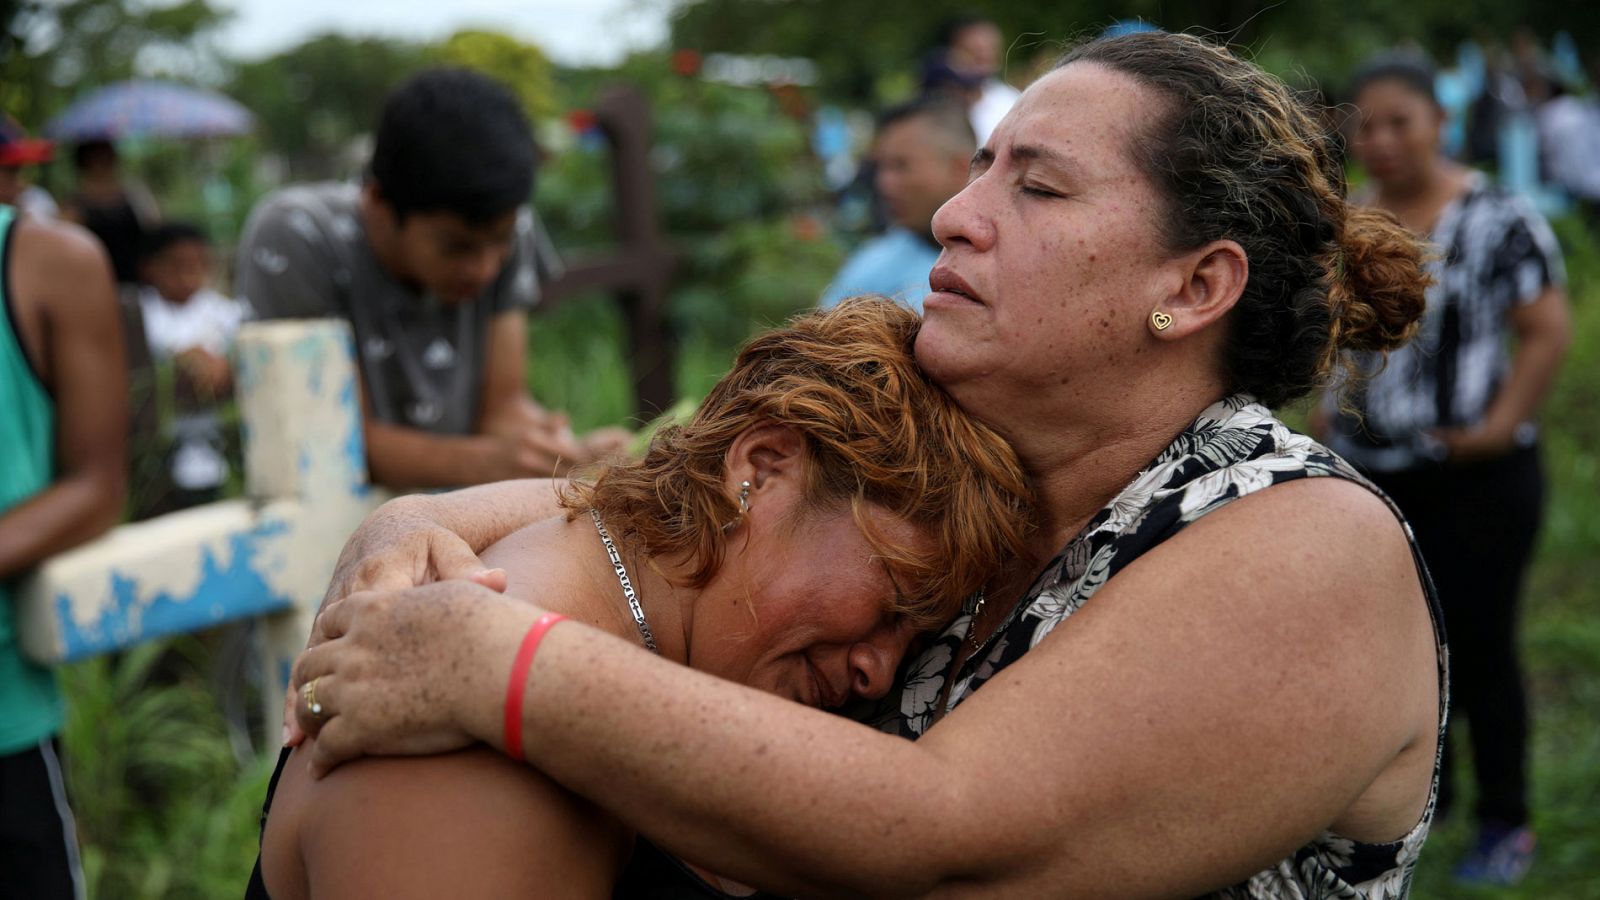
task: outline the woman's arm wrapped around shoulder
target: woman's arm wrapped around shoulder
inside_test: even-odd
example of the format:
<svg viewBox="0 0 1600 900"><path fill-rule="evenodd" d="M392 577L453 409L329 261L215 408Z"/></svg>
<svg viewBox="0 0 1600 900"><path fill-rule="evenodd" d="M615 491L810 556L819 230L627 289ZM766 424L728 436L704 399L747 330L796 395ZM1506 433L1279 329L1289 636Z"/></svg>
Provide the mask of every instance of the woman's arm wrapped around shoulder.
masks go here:
<svg viewBox="0 0 1600 900"><path fill-rule="evenodd" d="M792 895L900 896L963 893L1141 897L1189 896L1236 882L1281 860L1329 827L1358 840L1396 840L1422 816L1431 782L1439 703L1432 627L1414 562L1399 523L1377 497L1349 483L1307 479L1256 492L1196 522L1116 575L1088 605L913 743L672 664L576 623L562 623L548 633L533 662L520 715L528 761L674 853L741 881ZM467 586L443 585L421 591L360 594L322 618L326 641L296 662L295 686L314 680L323 715L296 707L304 725L322 731L311 756L317 773L362 754L434 751L476 738L504 746L506 689L520 637L542 612Z"/></svg>

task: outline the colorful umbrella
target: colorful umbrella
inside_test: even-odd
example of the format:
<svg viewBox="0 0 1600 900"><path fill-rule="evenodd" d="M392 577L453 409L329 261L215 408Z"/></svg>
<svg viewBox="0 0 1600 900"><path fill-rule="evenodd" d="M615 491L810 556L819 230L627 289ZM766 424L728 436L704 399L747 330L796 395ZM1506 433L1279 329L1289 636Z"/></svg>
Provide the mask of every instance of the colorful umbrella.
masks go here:
<svg viewBox="0 0 1600 900"><path fill-rule="evenodd" d="M218 93L170 82L151 80L133 80L113 84L96 90L76 101L46 126L45 133L56 140L78 142L97 139L116 139L133 136L198 137L243 134L251 129L254 120L251 113L234 100Z"/></svg>

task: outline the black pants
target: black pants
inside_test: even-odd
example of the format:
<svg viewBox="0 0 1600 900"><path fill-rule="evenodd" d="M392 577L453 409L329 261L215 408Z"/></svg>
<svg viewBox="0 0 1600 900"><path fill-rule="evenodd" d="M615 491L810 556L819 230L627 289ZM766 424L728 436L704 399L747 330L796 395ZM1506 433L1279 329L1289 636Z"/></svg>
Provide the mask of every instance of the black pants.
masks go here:
<svg viewBox="0 0 1600 900"><path fill-rule="evenodd" d="M49 900L81 900L84 893L74 822L67 802L55 741L46 740L27 750L0 757L0 896Z"/></svg>
<svg viewBox="0 0 1600 900"><path fill-rule="evenodd" d="M1375 474L1372 479L1393 498L1410 522L1438 590L1450 652L1452 723L1466 723L1478 793L1477 819L1515 826L1527 822L1527 761L1528 712L1517 648L1519 595L1543 512L1544 478L1537 448L1524 448L1500 459L1467 465L1440 465L1399 473ZM1448 808L1452 795L1452 754L1447 746L1440 788L1440 811Z"/></svg>

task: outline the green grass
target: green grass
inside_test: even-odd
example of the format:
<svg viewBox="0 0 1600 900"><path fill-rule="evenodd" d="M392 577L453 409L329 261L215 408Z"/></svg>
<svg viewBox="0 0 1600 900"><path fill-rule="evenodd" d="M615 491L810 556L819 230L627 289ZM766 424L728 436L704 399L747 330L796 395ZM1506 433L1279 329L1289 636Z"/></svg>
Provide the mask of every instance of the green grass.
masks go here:
<svg viewBox="0 0 1600 900"><path fill-rule="evenodd" d="M79 827L85 873L92 897L140 900L239 896L255 854L257 816L273 760L262 758L242 767L235 759L216 699L202 674L212 668L211 652L202 639L194 637L144 644L120 655L92 659L65 668L61 674L70 705L63 734L70 793Z"/></svg>
<svg viewBox="0 0 1600 900"><path fill-rule="evenodd" d="M215 653L205 641L188 638L170 645L140 647L116 659L96 659L65 668L64 676L72 708L65 735L71 784L94 898L238 897L254 857L256 819L272 759L241 765L235 760L209 679ZM1472 837L1463 816L1440 827L1426 849L1413 895L1421 900L1490 897L1568 900L1600 897L1600 684L1600 445L1600 242L1569 221L1560 229L1567 248L1577 330L1569 360L1545 416L1550 509L1526 597L1523 641L1534 712L1532 767L1534 823L1540 835L1540 855L1527 882L1511 892L1469 891L1451 883L1450 868ZM578 428L628 421L633 405L629 372L624 362L621 317L608 299L580 298L535 319L531 331L529 381L536 395L551 407L569 410ZM727 322L682 336L677 382L682 396L700 396L726 367L733 349ZM1469 790L1457 808L1470 809Z"/></svg>
<svg viewBox="0 0 1600 900"><path fill-rule="evenodd" d="M532 320L529 331L528 383L533 394L546 407L566 411L579 431L603 425L622 424L633 428L643 424L635 416L632 374L625 353L625 324L617 304L605 296L577 297ZM675 381L678 397L702 398L729 367L737 343L697 331L681 336L677 353Z"/></svg>

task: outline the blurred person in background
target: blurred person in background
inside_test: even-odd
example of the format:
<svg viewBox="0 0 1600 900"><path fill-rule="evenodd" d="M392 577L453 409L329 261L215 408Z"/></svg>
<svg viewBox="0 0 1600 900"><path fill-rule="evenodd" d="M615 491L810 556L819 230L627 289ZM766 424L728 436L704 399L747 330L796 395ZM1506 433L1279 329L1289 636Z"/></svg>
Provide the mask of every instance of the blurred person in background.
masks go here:
<svg viewBox="0 0 1600 900"><path fill-rule="evenodd" d="M560 273L559 261L529 203L538 156L526 116L514 95L498 82L466 70L442 69L420 73L393 91L382 111L364 184L293 185L263 199L249 217L239 246L236 273L238 295L263 319L338 317L351 322L361 378L368 464L373 481L399 488L465 485L517 477L553 475L620 451L629 437L619 429L604 429L579 439L562 416L537 405L526 388L527 309L539 299L542 284Z"/></svg>
<svg viewBox="0 0 1600 900"><path fill-rule="evenodd" d="M1510 53L1512 70L1522 86L1529 109L1536 109L1550 100L1558 83L1557 73L1533 29L1521 25L1514 32L1511 39Z"/></svg>
<svg viewBox="0 0 1600 900"><path fill-rule="evenodd" d="M108 250L118 284L136 284L138 280L138 258L145 232L160 221L160 212L154 197L138 182L124 178L115 146L110 140L93 140L76 145L73 150L73 162L76 179L76 191L61 205L64 217L85 227L96 236Z"/></svg>
<svg viewBox="0 0 1600 900"><path fill-rule="evenodd" d="M1550 181L1564 190L1576 201L1592 226L1600 227L1600 101L1592 91L1586 95L1578 92L1575 85L1557 81L1551 99L1536 111L1544 174ZM1600 62L1596 62L1590 84L1600 89Z"/></svg>
<svg viewBox="0 0 1600 900"><path fill-rule="evenodd" d="M96 537L119 520L126 492L127 382L115 286L106 253L90 234L70 224L17 216L13 207L0 206L0 327L0 579L0 894L33 900L82 900L84 891L73 818L65 793L57 736L64 720L64 700L53 672L23 657L15 629L15 580L47 558Z"/></svg>
<svg viewBox="0 0 1600 900"><path fill-rule="evenodd" d="M217 403L232 394L233 380L229 354L244 315L242 305L212 288L213 252L205 232L186 222L167 222L147 234L139 266L141 282L139 301L145 333L153 358L172 362L177 376L176 407L168 466L176 496L172 498L178 508L216 500L230 472Z"/></svg>
<svg viewBox="0 0 1600 900"><path fill-rule="evenodd" d="M875 187L893 222L885 233L869 240L850 256L825 291L820 304L827 309L849 296L868 293L888 296L919 311L929 288L929 274L941 251L930 226L935 211L966 185L969 164L977 145L963 108L945 98L927 98L892 108L880 116L873 154Z"/></svg>
<svg viewBox="0 0 1600 900"><path fill-rule="evenodd" d="M976 82L976 96L969 108L969 116L978 146L984 145L996 126L1020 96L1020 92L1001 78L1005 60L1002 32L996 23L985 17L977 15L965 15L950 20L941 30L940 44L944 49L945 59L951 67L974 78Z"/></svg>
<svg viewBox="0 0 1600 900"><path fill-rule="evenodd" d="M1434 96L1434 70L1421 56L1390 55L1374 59L1354 76L1351 95L1361 117L1352 149L1372 178L1369 201L1433 243L1427 306L1417 337L1382 364L1371 355L1356 355L1357 370L1369 373L1344 409L1330 394L1315 424L1331 448L1359 466L1395 500L1410 521L1437 584L1452 650L1454 713L1467 727L1477 791L1478 841L1456 872L1464 881L1508 884L1520 879L1533 859L1535 839L1529 826L1526 761L1528 715L1516 645L1519 594L1542 514L1544 484L1538 449L1536 416L1557 375L1570 335L1561 253L1548 224L1524 200L1492 186L1482 174L1447 160L1441 152L1443 112ZM1448 808L1452 796L1448 749L1440 789L1440 809Z"/></svg>
<svg viewBox="0 0 1600 900"><path fill-rule="evenodd" d="M14 207L20 212L40 217L54 217L59 211L57 205L47 192L32 181L25 172L27 168L49 162L53 158L54 147L51 141L30 138L16 121L8 116L0 115L0 204Z"/></svg>

